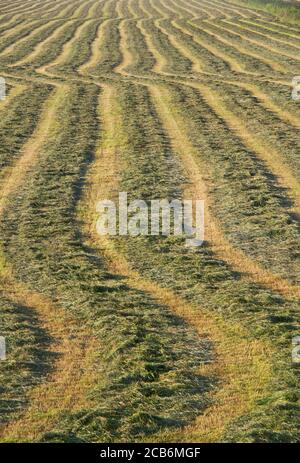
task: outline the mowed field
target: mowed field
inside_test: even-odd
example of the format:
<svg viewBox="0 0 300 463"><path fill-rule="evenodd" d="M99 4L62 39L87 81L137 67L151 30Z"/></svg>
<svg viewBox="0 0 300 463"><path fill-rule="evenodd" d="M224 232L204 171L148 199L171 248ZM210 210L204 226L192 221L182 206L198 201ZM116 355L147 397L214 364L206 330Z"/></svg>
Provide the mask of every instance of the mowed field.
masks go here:
<svg viewBox="0 0 300 463"><path fill-rule="evenodd" d="M299 364L292 361L293 339L300 335L299 289L300 145L300 103L292 100L292 78L300 74L300 25L281 22L270 13L228 0L0 0L0 76L6 79L6 99L0 102L0 335L6 338L7 358L0 362L0 442L300 442ZM96 203L101 199L117 199L120 191L128 192L129 199L203 199L205 203L205 244L191 251L180 237L99 237L96 231Z"/></svg>

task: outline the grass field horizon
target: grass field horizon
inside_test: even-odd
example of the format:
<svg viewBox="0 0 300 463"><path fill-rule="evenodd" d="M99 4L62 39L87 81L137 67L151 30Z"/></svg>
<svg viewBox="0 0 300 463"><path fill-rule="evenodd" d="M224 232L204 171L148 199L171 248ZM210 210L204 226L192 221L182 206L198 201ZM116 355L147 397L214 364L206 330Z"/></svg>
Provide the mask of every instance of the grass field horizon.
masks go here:
<svg viewBox="0 0 300 463"><path fill-rule="evenodd" d="M0 443L221 443L298 443L300 439L300 391L299 387L300 343L300 245L299 234L300 202L300 3L296 0L95 0L0 0ZM169 233L133 233L99 234L99 203L118 204L120 192L126 192L128 203L148 210L134 224L154 219L150 208L157 199L182 204L199 201L204 203L204 238L197 246L188 247L186 235L176 234L173 221ZM119 231L121 215L111 221ZM191 214L194 227L200 216Z"/></svg>

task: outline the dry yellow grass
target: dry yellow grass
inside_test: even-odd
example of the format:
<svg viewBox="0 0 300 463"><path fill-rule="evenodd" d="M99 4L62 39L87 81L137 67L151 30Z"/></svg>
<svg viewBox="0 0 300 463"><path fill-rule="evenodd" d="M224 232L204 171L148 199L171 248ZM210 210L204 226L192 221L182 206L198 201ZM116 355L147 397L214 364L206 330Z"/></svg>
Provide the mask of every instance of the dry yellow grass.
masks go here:
<svg viewBox="0 0 300 463"><path fill-rule="evenodd" d="M156 61L154 66L152 70L157 73L164 73L163 69L168 63L167 59L160 53L159 52L155 46L154 46L152 38L145 30L143 26L143 21L145 20L139 20L137 24L139 28L145 39L146 45L147 43L147 48L149 49Z"/></svg>

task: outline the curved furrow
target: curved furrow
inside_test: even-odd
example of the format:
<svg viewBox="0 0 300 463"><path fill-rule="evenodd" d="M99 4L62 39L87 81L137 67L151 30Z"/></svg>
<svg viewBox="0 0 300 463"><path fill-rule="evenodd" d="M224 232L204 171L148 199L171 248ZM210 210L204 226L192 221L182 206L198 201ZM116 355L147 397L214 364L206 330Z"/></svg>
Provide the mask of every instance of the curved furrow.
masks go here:
<svg viewBox="0 0 300 463"><path fill-rule="evenodd" d="M154 20L157 16L157 15L156 11L152 9L148 0L137 0L138 7L140 10L142 14L141 16L146 19L152 19Z"/></svg>
<svg viewBox="0 0 300 463"><path fill-rule="evenodd" d="M91 7L88 11L87 15L86 15L85 19L89 20L90 19L98 19L97 14L99 7L99 2L94 0L92 1ZM101 1L100 3L102 3Z"/></svg>
<svg viewBox="0 0 300 463"><path fill-rule="evenodd" d="M0 31L1 37L6 34L2 34L11 31L17 26L19 26L22 22L23 21L18 15L14 15L12 19L10 21L6 22L5 22L3 27L0 27Z"/></svg>
<svg viewBox="0 0 300 463"><path fill-rule="evenodd" d="M248 29L242 27L242 32L246 32L243 34L235 31L237 30L239 31L238 27L233 24L233 28L234 29L222 26L219 24L211 24L208 20L206 23L213 27L221 30L234 36L239 37L248 42L256 46L264 48L272 53L276 55L279 54L282 59L288 58L294 61L299 61L300 58L297 58L296 52L297 48L299 51L300 47L295 46L293 51L293 46L286 44L285 49L281 50L279 45L275 42L272 46L272 39L269 35L268 37L264 36L263 43L259 40L249 38L250 34ZM230 24L227 21L226 24Z"/></svg>
<svg viewBox="0 0 300 463"><path fill-rule="evenodd" d="M65 62L69 60L72 55L73 50L76 46L80 46L81 36L84 32L86 28L90 26L90 24L94 24L94 21L92 20L87 21L79 20L79 25L78 23L75 31L73 28L73 33L71 37L66 42L65 40L60 53L56 55L55 60L51 61L47 61L46 67L44 65L40 68L36 69L37 72L41 72L60 71L63 67Z"/></svg>
<svg viewBox="0 0 300 463"><path fill-rule="evenodd" d="M95 6L95 0L92 0L88 1L84 4L82 10L77 10L76 14L78 15L78 18L86 20L93 19L92 17L91 19L91 13L93 13Z"/></svg>
<svg viewBox="0 0 300 463"><path fill-rule="evenodd" d="M136 15L132 9L130 7L130 3L128 0L126 1L119 1L116 7L116 9L117 17L121 19L133 17L134 19L136 16Z"/></svg>
<svg viewBox="0 0 300 463"><path fill-rule="evenodd" d="M163 33L160 29L156 27L156 23L151 20L141 20L138 24L140 29L144 36L149 50L155 58L156 62L152 70L153 72L160 73L182 74L187 73L191 70L191 62L184 57L172 44L169 40L167 35Z"/></svg>
<svg viewBox="0 0 300 463"><path fill-rule="evenodd" d="M179 27L175 27L169 20L160 20L159 25L160 29L168 35L169 39L180 52L194 63L194 68L198 73L200 69L209 74L222 74L227 73L232 69L238 72L242 69L237 66L235 62L228 62L223 59L224 55L210 45L201 43L195 40L193 36L182 31Z"/></svg>
<svg viewBox="0 0 300 463"><path fill-rule="evenodd" d="M0 38L0 54L7 48L14 45L19 40L24 38L35 30L46 25L44 20L32 20L27 23L21 22L17 27L10 31L4 36Z"/></svg>
<svg viewBox="0 0 300 463"><path fill-rule="evenodd" d="M127 18L134 18L138 19L141 18L145 18L145 13L147 19L147 14L146 14L144 9L143 8L143 0L132 0L128 2L128 13Z"/></svg>
<svg viewBox="0 0 300 463"><path fill-rule="evenodd" d="M99 23L97 31L92 44L91 45L91 50L89 59L79 67L78 72L81 73L88 73L93 74L93 69L97 68L98 63L101 62L102 48L104 44L105 36L105 27L108 27L107 24L109 21L108 19L104 19Z"/></svg>
<svg viewBox="0 0 300 463"><path fill-rule="evenodd" d="M119 25L122 20L113 18L113 19L104 20L100 26L96 39L92 48L92 52L89 61L80 68L80 72L84 72L88 71L89 74L96 76L113 73L115 67L119 65L121 61L121 54L119 49L120 37Z"/></svg>
<svg viewBox="0 0 300 463"><path fill-rule="evenodd" d="M45 40L47 40L54 33L59 29L62 23L62 20L54 20L37 31L33 34L26 37L22 39L8 48L2 53L1 58L2 65L9 66L13 65L17 62L27 58L38 45Z"/></svg>
<svg viewBox="0 0 300 463"><path fill-rule="evenodd" d="M36 8L40 5L42 6L44 2L40 1L36 2L28 2L28 5L22 5L19 7L14 7L8 10L5 11L10 12L16 13L21 12L23 13L21 14L26 14L32 10ZM52 0L50 2L52 3ZM49 2L49 1L47 2L48 4Z"/></svg>
<svg viewBox="0 0 300 463"><path fill-rule="evenodd" d="M289 48L291 52L295 54L297 50L300 50L300 39L288 41L286 36L282 37L278 34L274 33L271 29L262 30L258 28L257 29L253 28L248 25L238 23L234 23L226 20L222 23L228 24L236 30L241 31L246 33L248 32L252 33L254 37L258 36L260 39L265 40L272 42L279 43L279 44ZM280 49L277 50L280 51Z"/></svg>
<svg viewBox="0 0 300 463"><path fill-rule="evenodd" d="M300 114L297 115L293 110L294 109L291 104L289 109L284 109L283 105L275 102L266 92L265 85L264 85L262 90L258 84L243 82L231 81L230 83L236 86L241 87L249 91L253 96L265 109L268 113L272 113L276 115L281 121L296 129L300 129Z"/></svg>
<svg viewBox="0 0 300 463"><path fill-rule="evenodd" d="M75 347L75 342L69 340L73 333L73 339L78 338L74 330L69 329L73 320L62 313L47 300L39 295L31 292L23 285L16 281L8 262L4 260L4 251L1 246L1 334L6 336L8 351L7 361L1 365L1 381L5 381L1 388L1 407L3 413L1 417L1 440L7 437L6 426L14 427L14 418L22 416L23 409L31 405L32 393L53 369L56 362L56 356L65 354ZM13 148L21 152L10 171L6 171L6 177L1 186L0 209L1 220L5 217L6 211L9 206L12 195L18 190L24 181L27 171L34 163L53 123L52 117L62 103L62 98L65 93L64 88L58 90L47 99L41 113L41 103L38 99L38 86L33 90L33 98L30 98L28 87L26 95L29 103L24 105L22 98L24 94L19 97L17 104L23 105L23 127L19 125L16 115L14 137L18 139L18 130L22 130L23 137L29 138L36 120L32 117L27 120L24 116L24 106L29 114L34 109L36 118L40 118L32 138L21 148L17 146L17 139ZM30 109L30 101L35 99L35 107ZM65 336L63 350L61 346L61 339ZM24 121L33 125L28 128L24 125ZM17 365L19 377L14 373ZM46 97L45 88L42 97ZM67 364L71 364L70 355ZM11 106L10 111L15 111Z"/></svg>
<svg viewBox="0 0 300 463"><path fill-rule="evenodd" d="M0 125L1 131L0 166L1 166L0 183L2 185L19 155L25 140L31 136L35 127L36 122L41 112L43 104L49 93L49 89L43 85L32 85L17 87L15 91L12 90L11 94L7 99L9 104L2 116Z"/></svg>
<svg viewBox="0 0 300 463"><path fill-rule="evenodd" d="M166 13L165 13L156 7L158 6L153 3L154 0L142 0L142 2L144 6L144 8L146 8L152 18L159 17L167 17Z"/></svg>
<svg viewBox="0 0 300 463"><path fill-rule="evenodd" d="M109 1L105 2L103 10L103 16L106 17L111 18L109 19L117 18L116 7L117 9L118 0L107 0Z"/></svg>
<svg viewBox="0 0 300 463"><path fill-rule="evenodd" d="M73 1L68 1L65 7L63 8L62 9L61 5L51 12L52 13L48 15L45 17L50 19L52 18L55 19L62 19L66 20L72 17L76 10L81 4L81 2L77 0L75 2Z"/></svg>
<svg viewBox="0 0 300 463"><path fill-rule="evenodd" d="M241 16L239 16L231 10L227 11L229 10L225 8L220 8L219 5L213 4L210 0L208 1L201 0L201 7L199 7L200 11L202 9L205 11L210 11L210 18L211 20L224 18L224 17L229 19L235 17L233 18L240 17Z"/></svg>
<svg viewBox="0 0 300 463"><path fill-rule="evenodd" d="M125 20L120 23L120 53L121 53L119 65L114 68L114 73L126 75L128 73L140 75L149 75L155 66L156 62L156 59L152 52L150 51L145 38L135 20Z"/></svg>
<svg viewBox="0 0 300 463"><path fill-rule="evenodd" d="M91 335L89 328L79 324L77 320L42 295L28 290L27 286L15 279L14 273L9 267L9 263L5 262L5 283L9 290L8 294L15 306L14 317L18 320L23 318L24 327L20 334L24 336L23 342L27 339L28 343L23 354L23 362L30 355L24 376L27 375L27 380L22 381L23 388L27 381L29 391L24 397L24 389L21 400L15 400L18 396L18 385L14 384L15 389L4 396L3 403L10 404L9 400L14 401L18 408L22 405L27 406L25 413L19 414L19 418L15 421L10 421L1 430L1 440L9 441L26 438L28 434L34 439L37 425L42 426L48 426L55 413L61 412L63 406L71 409L82 400L91 384L93 371L91 367L94 361L95 339ZM55 92L46 102L39 123L33 136L27 143L22 150L21 156L17 161L1 189L0 210L1 221L5 220L5 215L13 195L24 182L29 170L38 162L38 157L51 131L59 131L58 120L54 117L59 114L64 106L68 92L67 87L61 86ZM18 331L15 337L8 330L7 341L17 362L18 347L20 344ZM9 320L10 309L1 313L1 317L7 317L8 329L15 320ZM81 372L83 367L88 367L83 382ZM8 363L4 365L4 372L10 369L11 359ZM26 331L35 329L30 338ZM32 342L37 343L33 352ZM42 411L46 412L42 420ZM82 385L87 386L83 390ZM14 326L15 332L18 327Z"/></svg>
<svg viewBox="0 0 300 463"><path fill-rule="evenodd" d="M50 30L50 34L52 31L60 21L53 20L49 23L44 21L36 28L32 30L28 29L26 34L18 40L11 44L1 51L1 60L5 60L7 55L13 54L13 52L24 45L25 47L27 42L32 43L30 42L38 41L41 33L42 38L44 31Z"/></svg>
<svg viewBox="0 0 300 463"><path fill-rule="evenodd" d="M10 9L7 10L7 4L4 8L4 10L2 6L1 10L4 15L3 18L8 15L13 14L17 14L12 11L10 11ZM27 1L23 2L15 2L15 7L17 7L18 3L22 3L26 8L26 4L29 3L29 0L26 2ZM2 18L2 15L1 16Z"/></svg>
<svg viewBox="0 0 300 463"><path fill-rule="evenodd" d="M148 0L151 6L151 8L155 9L158 13L158 15L164 17L162 18L167 18L176 17L176 13L171 10L165 6L162 1L158 0Z"/></svg>
<svg viewBox="0 0 300 463"><path fill-rule="evenodd" d="M260 151L264 145L259 144L255 138L250 137L242 121L225 107L224 102L216 91L212 91L210 87L198 84L189 84L194 90L191 96L186 98L186 110L191 114L195 111L195 128L190 127L191 134L199 144L203 151L197 155L205 153L210 162L203 170L208 172L212 169L210 176L214 179L210 194L215 195L214 212L222 223L228 237L231 242L238 246L242 250L227 249L227 259L231 254L236 267L240 261L240 272L243 268L253 277L288 296L299 295L299 287L292 285L298 279L297 262L297 245L298 239L297 224L289 216L284 194L276 182L271 178L268 170L259 161L255 156L262 156ZM214 152L214 127L218 132L218 151ZM198 104L201 111L196 109L197 94L195 90L201 92L202 96ZM203 111L206 111L207 125L209 129L205 128ZM217 188L218 183L217 179L222 180L222 188ZM211 110L211 120L209 115L210 111L205 108L206 103ZM222 201L223 196L226 190L226 200ZM231 157L227 155L230 148ZM290 285L285 279L290 279ZM254 259L261 265L255 264ZM251 256L248 261L246 255ZM199 116L200 122L196 122ZM235 164L239 166L237 171Z"/></svg>
<svg viewBox="0 0 300 463"><path fill-rule="evenodd" d="M266 25L265 23L261 24L257 21L254 22L249 20L242 20L236 23L238 24L245 25L249 27L250 26L256 30L262 32L260 31L265 31L270 32L274 35L283 38L295 40L298 44L300 40L300 30L297 35L289 32L286 32L286 30L281 30L280 27L277 29L268 25L268 22Z"/></svg>
<svg viewBox="0 0 300 463"><path fill-rule="evenodd" d="M28 405L30 391L42 381L51 368L51 354L49 348L49 344L52 340L48 331L44 328L39 316L33 307L25 306L24 301L16 302L3 291L3 283L1 280L0 287L0 295L1 309L0 316L1 336L5 337L7 345L7 357L5 362L1 361L0 368L0 385L1 389L0 400L1 413L0 424L0 438L2 442L4 426L21 413L24 408Z"/></svg>
<svg viewBox="0 0 300 463"><path fill-rule="evenodd" d="M80 67L90 60L91 52L91 46L97 36L99 25L102 21L98 19L91 19L85 21L82 28L78 28L78 34L76 34L76 40L73 41L66 53L66 49L64 50L65 54L60 56L56 62L48 66L51 74L52 72L67 75L72 75L77 74Z"/></svg>
<svg viewBox="0 0 300 463"><path fill-rule="evenodd" d="M37 45L35 49L25 59L18 62L14 63L14 66L22 67L30 69L40 67L49 64L53 61L54 62L63 51L63 47L73 38L78 28L82 23L81 21L77 20L67 20L64 24L55 31L52 36L48 37L45 41Z"/></svg>
<svg viewBox="0 0 300 463"><path fill-rule="evenodd" d="M256 20L259 22L262 22L265 26L266 22L268 26L271 25L273 26L271 27L275 27L278 29L286 31L287 30L296 32L298 35L300 32L300 27L295 27L295 24L292 28L292 25L286 25L282 23L265 20L261 19ZM274 18L275 17L271 18L274 19Z"/></svg>
<svg viewBox="0 0 300 463"><path fill-rule="evenodd" d="M157 0L157 2L159 6L159 8L163 7L164 11L166 11L167 15L167 17L172 17L172 15L175 17L180 17L178 18L182 19L186 18L186 11L179 8L172 2L165 2L165 0ZM172 5L170 4L173 3ZM175 9L174 7L175 5ZM177 7L177 11L176 9Z"/></svg>
<svg viewBox="0 0 300 463"><path fill-rule="evenodd" d="M167 57L163 55L156 45L157 41L150 35L149 30L151 27L150 20L144 21L146 20L140 20L137 22L137 26L142 34L147 48L156 61L151 71L158 73L163 72L166 67L168 67L169 63ZM150 23L150 28L149 26Z"/></svg>
<svg viewBox="0 0 300 463"><path fill-rule="evenodd" d="M175 0L177 1L169 0L168 4L169 3L173 8L173 12L174 10L178 15L183 17L192 19L197 16L192 10L194 10L193 9L189 7L189 8L186 7L181 0ZM181 11L182 13L182 14L180 13Z"/></svg>
<svg viewBox="0 0 300 463"><path fill-rule="evenodd" d="M126 69L131 66L132 66L134 61L133 56L131 51L132 47L130 47L128 33L126 25L130 20L122 20L119 25L120 41L120 49L121 60L119 64L115 67L114 72L117 74L126 75ZM152 60L155 59L151 56Z"/></svg>
<svg viewBox="0 0 300 463"><path fill-rule="evenodd" d="M210 19L212 20L216 18L220 18L224 17L226 18L230 18L231 16L225 12L215 8L208 2L201 2L201 6L199 6L199 3L195 1L191 1L191 4L195 6L193 7L196 8L198 12L198 15L197 15L199 19ZM204 13L204 15L200 14L200 17L199 14L200 12Z"/></svg>
<svg viewBox="0 0 300 463"><path fill-rule="evenodd" d="M6 27L12 22L16 20L20 15L18 14L5 14L7 15L0 16L0 25L4 24L5 26L3 27Z"/></svg>
<svg viewBox="0 0 300 463"><path fill-rule="evenodd" d="M48 10L46 9L53 4L53 0L49 0L45 2L39 2L39 4L34 6L31 3L32 7L30 8L29 8L25 11L24 11L22 7L22 16L24 13L26 14L26 18L29 17L35 17L36 14L38 16L36 17L41 17L44 10Z"/></svg>
<svg viewBox="0 0 300 463"><path fill-rule="evenodd" d="M55 14L59 11L65 11L67 7L65 6L66 2L69 9L70 2L68 1L64 1L58 5L60 6L58 7L57 8L57 4L53 3L50 4L44 3L44 8L42 8L38 10L34 10L34 14L29 15L32 17L36 17L37 16L46 19L53 19L51 18L57 19Z"/></svg>
<svg viewBox="0 0 300 463"><path fill-rule="evenodd" d="M13 354L14 368L18 359L18 344L22 350L21 362L26 363L26 353L29 358L27 368L30 374L30 389L26 391L25 371L19 370L23 374L20 393L21 399L19 405L24 404L23 408L14 419L4 423L0 430L0 436L1 442L34 442L49 429L54 426L63 410L71 410L75 411L80 407L88 407L89 403L87 398L92 386L97 382L97 351L99 344L88 327L84 326L75 318L43 296L29 292L18 284L18 289L14 289L14 318L18 318L22 324L13 340L15 344ZM15 403L17 395L16 384L13 383L14 391L9 395ZM24 300L30 305L30 309L24 308ZM24 344L28 348L30 357L24 349ZM25 333L31 328L33 333ZM9 331L7 338L12 339Z"/></svg>
<svg viewBox="0 0 300 463"><path fill-rule="evenodd" d="M14 2L12 5L11 1L8 6L7 6L2 10L5 12L10 12L20 8L24 5L24 9L29 8L33 5L39 4L42 2L39 0L40 1L25 0L25 2Z"/></svg>
<svg viewBox="0 0 300 463"><path fill-rule="evenodd" d="M282 167L279 165L277 173L282 170L289 169L292 176L300 183L300 161L299 154L300 150L299 141L299 135L295 127L299 130L300 126L300 119L292 114L286 113L274 104L266 110L263 105L261 105L253 91L253 87L249 87L241 85L227 85L224 81L223 90L224 99L228 106L244 124L245 128L257 136L261 140L271 153L272 158L281 159ZM284 121L282 116L285 116L294 123L291 127ZM268 104L268 101L261 92L259 96L262 100ZM300 194L299 188L294 193Z"/></svg>
<svg viewBox="0 0 300 463"><path fill-rule="evenodd" d="M258 20L262 20L262 18L267 18L268 21L272 15L258 8L258 9L252 8L254 7L249 8L243 5L234 3L227 1L225 3L231 6L233 6L239 9L239 10L243 10L249 15L247 16L255 15L255 19Z"/></svg>
<svg viewBox="0 0 300 463"><path fill-rule="evenodd" d="M257 12L256 14L255 11L251 10L249 10L248 9L247 14L240 11L244 8L240 8L237 6L232 4L229 6L225 6L230 4L227 3L222 1L223 2L217 1L212 1L210 0L209 3L210 3L218 8L221 8L221 10L225 9L225 10L229 11L235 15L239 16L238 17L247 19L250 15L249 14L251 11L251 15L255 17L257 16Z"/></svg>
<svg viewBox="0 0 300 463"><path fill-rule="evenodd" d="M140 4L141 9L146 13L149 18L156 18L160 17L160 13L154 8L153 7L150 0L140 0L139 4Z"/></svg>
<svg viewBox="0 0 300 463"><path fill-rule="evenodd" d="M299 288L290 285L288 282L281 278L278 278L276 275L264 270L252 260L246 258L245 254L239 251L234 249L228 242L225 247L226 253L220 255L226 259L226 260L234 264L234 266L242 272L246 269L253 279L253 281L259 281L268 287L277 290L283 294L285 294L290 297L296 296L298 294L299 296ZM290 234L288 230L286 234L287 239L286 252L286 257L291 258L294 253L296 257L297 241L297 235L296 230L293 224L290 224ZM278 246L274 243L275 249L277 250L274 254L274 249L270 251L269 258L274 261L273 264L274 267L274 262L277 270L280 274L280 264L278 265L277 258L278 250L281 250L282 246ZM244 248L242 243L239 239L239 235L241 237L246 236L244 232L240 234L236 234L233 232L234 241L240 246L242 247L244 252L253 252L253 249ZM221 250L223 253L223 243L227 241L222 237L222 233L217 229L221 227L212 227L218 231L214 231L217 237L217 242L221 242L221 246L218 252ZM279 225L281 220L284 221L284 216L281 211L278 216L279 220ZM264 250L259 258L264 259L265 249L266 243L262 244ZM258 176L254 181L262 182ZM294 247L294 251L289 250L289 246ZM216 105L220 108L220 102L216 100L217 101ZM286 269L282 271L285 276L287 273ZM280 205L275 201L274 205L277 207ZM297 270L295 270L294 276L297 276ZM187 142L185 139L184 146L187 146ZM265 228L265 223L263 226L263 231ZM278 261L283 260L279 257ZM291 222L289 218L287 223ZM201 87L201 91L205 88ZM266 171L266 179L268 175ZM249 216L249 212L245 217ZM293 279L293 275L291 274L291 278ZM271 198L273 194L271 191ZM279 191L277 195L279 198ZM258 237L259 241L262 239ZM203 106L203 103L199 106ZM256 213L255 209L253 213ZM256 253L255 249L254 255ZM257 169L257 166L254 168ZM270 195L270 192L267 194ZM264 263L264 260L261 261ZM210 123L212 126L214 125ZM270 189L270 185L268 188ZM282 219L280 215L281 213ZM275 222L273 226L275 226Z"/></svg>
<svg viewBox="0 0 300 463"><path fill-rule="evenodd" d="M226 47L226 53L224 53L218 44L216 48L215 43L211 44L208 37L203 40L198 36L200 35L197 31L197 34L189 30L187 26L184 25L178 21L172 21L172 25L181 33L181 37L188 36L186 37L192 38L192 42L196 44L200 52L204 50L208 51L216 61L216 66L215 73L218 66L222 66L224 70L231 70L232 72L241 73L246 72L246 67L242 60L237 60L228 55L228 50Z"/></svg>
<svg viewBox="0 0 300 463"><path fill-rule="evenodd" d="M213 43L219 48L226 50L229 56L233 54L234 58L244 65L244 69L248 65L250 70L255 74L255 69L260 71L260 73L286 73L286 66L279 61L274 61L261 53L257 53L256 47L251 47L247 42L247 46L242 45L239 39L236 44L234 39L230 36L229 39L222 35L223 31L220 32L218 28L205 22L205 28L202 22L198 24L194 21L193 24L186 24L185 29L192 33L196 33L197 36L204 36L205 40L213 40Z"/></svg>
<svg viewBox="0 0 300 463"><path fill-rule="evenodd" d="M225 120L228 125L241 139L245 145L255 152L267 165L284 190L289 189L294 203L293 209L298 215L300 211L300 198L299 183L291 172L288 166L280 154L275 148L270 151L269 147L266 143L264 138L260 138L255 132L248 129L244 120L240 118L240 113L238 116L233 110L228 108L228 105L220 95L210 89L205 90L204 86L199 86L209 104L217 113L221 117Z"/></svg>

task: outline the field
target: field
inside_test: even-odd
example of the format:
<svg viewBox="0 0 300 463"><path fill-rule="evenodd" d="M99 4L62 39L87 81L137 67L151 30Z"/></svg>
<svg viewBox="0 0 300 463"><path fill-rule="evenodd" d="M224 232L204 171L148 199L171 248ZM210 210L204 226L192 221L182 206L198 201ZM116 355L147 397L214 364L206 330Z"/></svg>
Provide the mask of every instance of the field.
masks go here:
<svg viewBox="0 0 300 463"><path fill-rule="evenodd" d="M6 97L0 104L0 336L6 338L6 360L0 360L0 442L300 442L300 416L299 361L292 360L293 341L300 335L300 248L299 243L300 193L300 102L292 98L292 79L300 73L300 2L191 0L0 0L0 76L6 81ZM100 236L96 231L98 200L117 200L120 192L128 192L128 199L202 199L205 204L205 240L202 246L190 250L181 236Z"/></svg>

